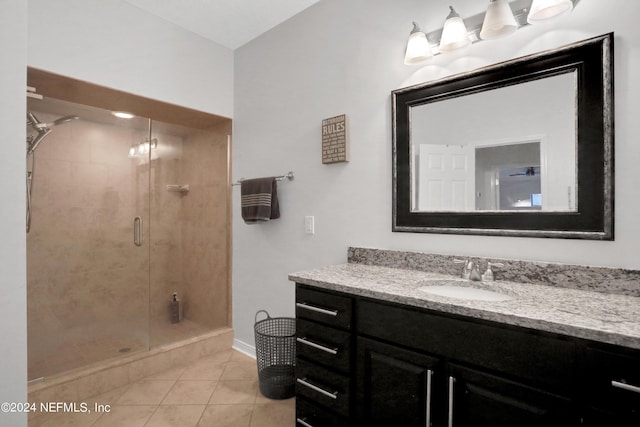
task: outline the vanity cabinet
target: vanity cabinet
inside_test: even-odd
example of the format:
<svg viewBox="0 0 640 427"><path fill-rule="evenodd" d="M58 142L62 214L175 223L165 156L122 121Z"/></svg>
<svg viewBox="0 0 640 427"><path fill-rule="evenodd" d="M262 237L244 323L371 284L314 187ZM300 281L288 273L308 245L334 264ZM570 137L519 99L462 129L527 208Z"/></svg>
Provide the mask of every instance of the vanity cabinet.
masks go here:
<svg viewBox="0 0 640 427"><path fill-rule="evenodd" d="M357 308L358 341L357 376L359 418L374 426L390 425L393 420L402 420L401 425L421 427L428 426L572 426L580 426L580 416L573 402L570 381L575 364L573 342L566 340L484 324L480 321L453 318L419 310L358 299Z"/></svg>
<svg viewBox="0 0 640 427"><path fill-rule="evenodd" d="M296 422L298 426L308 427L335 426L349 426L353 403L352 393L353 371L352 361L353 357L353 297L320 291L298 285L296 289L296 399Z"/></svg>
<svg viewBox="0 0 640 427"><path fill-rule="evenodd" d="M514 326L310 287L298 283L296 294L298 327L297 392L297 418L299 426L310 427L351 425L427 427L522 426L640 426L640 351Z"/></svg>

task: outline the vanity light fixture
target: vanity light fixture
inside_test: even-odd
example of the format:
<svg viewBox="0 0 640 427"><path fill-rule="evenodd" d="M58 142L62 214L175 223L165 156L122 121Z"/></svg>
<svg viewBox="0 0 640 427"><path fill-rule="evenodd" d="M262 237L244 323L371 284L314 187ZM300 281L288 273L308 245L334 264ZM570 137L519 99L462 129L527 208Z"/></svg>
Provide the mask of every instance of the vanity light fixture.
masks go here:
<svg viewBox="0 0 640 427"><path fill-rule="evenodd" d="M490 0L486 12L474 15L464 20L456 12L452 6L442 28L425 34L415 22L407 43L404 62L407 66L421 63L433 56L459 49L482 40L491 40L506 36L525 26L554 18L568 13L573 10L580 0Z"/></svg>
<svg viewBox="0 0 640 427"><path fill-rule="evenodd" d="M151 139L147 138L142 142L134 144L130 147L128 157L131 158L135 158L141 156L146 156L150 150L158 148L157 147L158 142L156 138Z"/></svg>
<svg viewBox="0 0 640 427"><path fill-rule="evenodd" d="M410 34L406 49L404 62L406 65L410 65L422 62L427 59L433 56L432 51L425 33L421 31L417 23L413 21L413 29Z"/></svg>
<svg viewBox="0 0 640 427"><path fill-rule="evenodd" d="M480 34L480 38L484 40L494 39L506 36L512 34L518 29L518 25L507 0L491 0L488 9L487 9Z"/></svg>
<svg viewBox="0 0 640 427"><path fill-rule="evenodd" d="M458 13L454 10L452 6L450 6L450 12L445 21L442 32L442 36L440 41L439 50L442 52L447 52L463 48L469 46L471 43L467 29L463 20Z"/></svg>
<svg viewBox="0 0 640 427"><path fill-rule="evenodd" d="M530 11L527 17L527 22L530 24L534 24L567 14L573 9L574 5L571 0L533 0Z"/></svg>

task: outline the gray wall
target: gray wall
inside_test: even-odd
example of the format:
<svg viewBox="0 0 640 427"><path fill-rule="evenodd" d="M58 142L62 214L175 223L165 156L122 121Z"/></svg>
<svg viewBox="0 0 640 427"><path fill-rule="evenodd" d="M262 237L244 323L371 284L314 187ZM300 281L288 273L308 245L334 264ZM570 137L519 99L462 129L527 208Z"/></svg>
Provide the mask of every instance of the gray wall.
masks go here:
<svg viewBox="0 0 640 427"><path fill-rule="evenodd" d="M264 307L274 315L292 316L295 286L286 279L289 272L345 261L348 245L452 254L536 260L640 269L637 247L640 237L640 187L635 176L640 152L637 136L640 132L640 83L636 77L640 70L640 28L635 21L640 12L640 3L627 1L582 1L571 14L551 22L524 28L508 38L474 44L467 51L438 56L424 66L403 66L404 47L414 19L428 30L440 28L448 11L448 0L323 0L235 52L234 177L255 177L296 171L296 180L279 184L281 218L269 224L246 226L239 217L239 189L234 189L234 324L238 345L253 345L253 314ZM615 31L616 162L616 238L615 242L401 233L391 233L391 120L390 91ZM351 163L327 165L321 164L321 119L345 113L349 117ZM463 17L481 12L488 1L458 0L454 6ZM304 235L304 215L315 215L316 235Z"/></svg>
<svg viewBox="0 0 640 427"><path fill-rule="evenodd" d="M2 185L0 209L0 229L2 240L0 247L0 353L3 367L0 371L0 402L25 402L27 397L26 298L26 252L25 229L25 118L26 105L25 90L26 85L27 5L23 0L3 0L0 4L1 11L0 18L0 80L0 143L2 147L0 158L0 181ZM9 427L26 425L27 418L26 413L2 413L0 415L0 425Z"/></svg>
<svg viewBox="0 0 640 427"><path fill-rule="evenodd" d="M28 65L66 76L175 104L228 117L233 115L233 51L141 10L122 0L29 0L29 26Z"/></svg>

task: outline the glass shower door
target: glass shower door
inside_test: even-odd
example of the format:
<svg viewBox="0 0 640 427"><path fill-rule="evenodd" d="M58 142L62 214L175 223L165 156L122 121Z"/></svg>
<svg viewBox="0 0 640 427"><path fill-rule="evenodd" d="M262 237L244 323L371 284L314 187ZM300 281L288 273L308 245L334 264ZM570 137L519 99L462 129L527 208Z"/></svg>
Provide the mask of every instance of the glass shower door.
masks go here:
<svg viewBox="0 0 640 427"><path fill-rule="evenodd" d="M149 137L149 120L140 118L125 120L114 117L110 111L52 99L29 100L28 108L42 123L52 123L61 116L74 115L80 119L53 128L28 161L32 174L31 209L31 228L27 236L28 348L28 376L30 380L53 375L128 353L149 349L149 208L149 154L137 150Z"/></svg>

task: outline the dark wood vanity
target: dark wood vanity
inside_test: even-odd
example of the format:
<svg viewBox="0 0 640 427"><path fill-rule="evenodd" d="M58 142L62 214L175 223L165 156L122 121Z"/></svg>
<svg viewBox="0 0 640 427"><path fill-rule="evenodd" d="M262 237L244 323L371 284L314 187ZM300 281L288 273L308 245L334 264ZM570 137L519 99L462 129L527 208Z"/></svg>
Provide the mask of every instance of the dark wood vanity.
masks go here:
<svg viewBox="0 0 640 427"><path fill-rule="evenodd" d="M640 350L485 320L396 303L296 283L297 350L296 418L298 426L310 427L335 426L503 426L640 426Z"/></svg>

